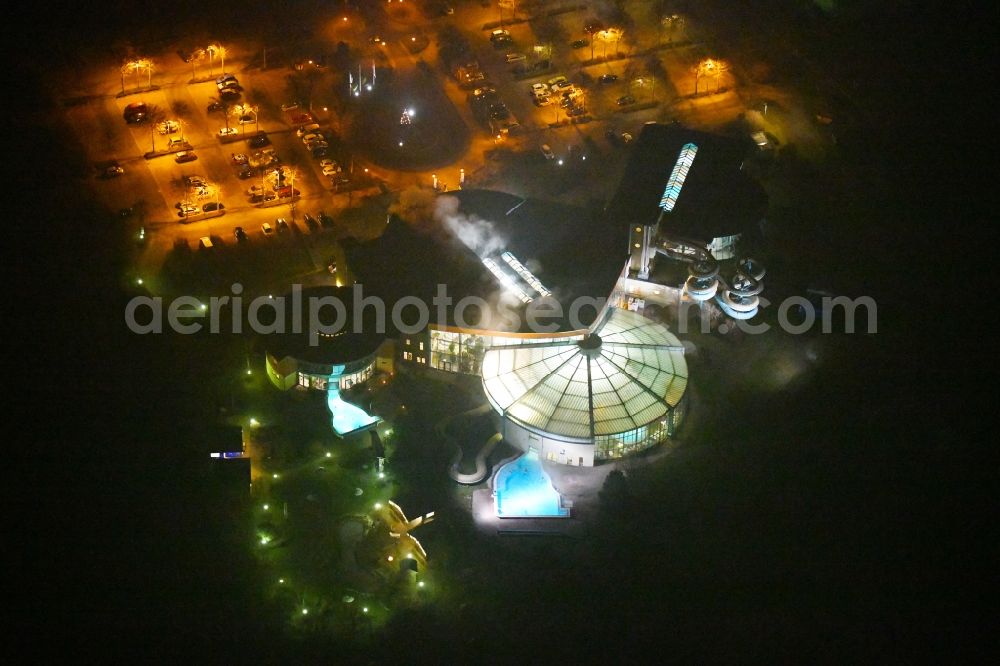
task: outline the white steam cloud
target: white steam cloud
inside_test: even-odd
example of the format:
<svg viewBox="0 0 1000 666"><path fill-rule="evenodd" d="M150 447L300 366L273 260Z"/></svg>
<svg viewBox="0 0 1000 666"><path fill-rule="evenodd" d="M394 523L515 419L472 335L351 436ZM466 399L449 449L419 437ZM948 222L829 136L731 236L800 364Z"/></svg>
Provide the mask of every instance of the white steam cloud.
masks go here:
<svg viewBox="0 0 1000 666"><path fill-rule="evenodd" d="M459 199L449 196L438 196L435 201L434 216L444 228L450 231L467 247L479 257L483 258L501 253L507 245L506 240L498 234L493 223L487 220L465 214L459 210Z"/></svg>

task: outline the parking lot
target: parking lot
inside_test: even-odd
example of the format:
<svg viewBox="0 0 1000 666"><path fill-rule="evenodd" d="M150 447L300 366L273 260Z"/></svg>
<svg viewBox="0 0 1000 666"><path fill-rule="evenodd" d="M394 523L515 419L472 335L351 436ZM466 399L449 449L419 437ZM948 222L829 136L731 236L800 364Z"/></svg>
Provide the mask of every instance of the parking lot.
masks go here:
<svg viewBox="0 0 1000 666"><path fill-rule="evenodd" d="M196 252L201 238L213 239L213 251L228 245L301 248L308 261L291 258L292 272L322 271L325 259L313 256L309 248L329 232L303 224L305 213L338 215L373 195L414 185L456 188L460 183L558 199L597 198L616 182L615 171L625 161L627 142L621 139L647 121L677 119L694 126L726 123L744 108L738 95L725 92L693 99L686 91L693 83L689 68L701 55L695 46L650 49L650 35L632 35L591 43L584 32L585 12L570 11L551 17L565 37L544 43L525 20L504 26L504 39L491 39L496 15L476 4L458 6L455 15L422 20L419 13L393 7L387 24L375 31L359 16L317 24L316 60L300 58L263 69L254 49L233 48L226 61L226 72L236 77L234 101L247 106L229 116L209 108L220 101L221 64L191 66L172 48L158 55L153 90L121 96L91 96L86 103L68 106L66 112L95 165L117 163L123 173L95 180L95 193L111 210L132 209L126 218L145 241L137 272L154 274L183 243ZM358 62L374 66L398 81L439 87L440 93L421 91L430 109L415 109L414 129L430 115L464 123L468 138L439 165L379 164L363 155L376 128L352 132L351 117L365 112L364 99L335 106L329 92L347 73L325 64L336 43L348 40ZM494 97L484 110L471 103L472 88L461 85L439 58L437 32L449 22L460 27ZM130 104L145 103L149 118L141 124L126 124L123 115ZM292 77L311 82L307 101L290 83ZM117 92L117 76L96 85L108 93ZM360 69L349 79L371 83L373 78ZM287 238L276 230L279 217L288 221ZM547 87L547 99L536 101L535 88ZM242 227L247 242L236 243L235 227ZM297 109L282 108L296 97L303 104ZM162 134L156 129L164 121L173 124ZM449 101L458 115L442 113ZM317 124L302 137L297 128ZM264 234L264 224L270 224L276 233ZM654 59L662 71L651 76ZM702 84L722 88L717 80ZM177 160L182 151L190 161Z"/></svg>

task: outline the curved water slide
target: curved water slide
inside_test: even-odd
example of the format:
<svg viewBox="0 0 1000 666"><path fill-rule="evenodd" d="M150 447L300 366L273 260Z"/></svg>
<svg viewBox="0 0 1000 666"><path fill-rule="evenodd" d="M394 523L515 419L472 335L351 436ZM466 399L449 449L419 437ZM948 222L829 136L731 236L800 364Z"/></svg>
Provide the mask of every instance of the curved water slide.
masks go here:
<svg viewBox="0 0 1000 666"><path fill-rule="evenodd" d="M458 443L454 442L455 451L449 466L449 476L458 483L466 485L475 485L485 480L490 471L486 461L502 438L501 433L495 433L485 441L476 456L475 461L476 467L473 473L463 473L459 471L459 465L463 456L462 448ZM435 426L435 430L439 436L448 441L455 440L447 434L447 429L451 422L457 418L469 416L481 416L491 411L490 403L486 403L468 411L448 416L443 419Z"/></svg>
<svg viewBox="0 0 1000 666"><path fill-rule="evenodd" d="M693 300L702 302L714 299L727 315L735 319L748 319L757 314L759 306L759 295L763 289L763 280L767 269L758 261L750 257L741 258L736 263L733 273L728 281L721 275L718 263L707 249L699 243L683 239L660 239L655 248L656 252L675 260L687 263L689 276L685 282L684 289Z"/></svg>

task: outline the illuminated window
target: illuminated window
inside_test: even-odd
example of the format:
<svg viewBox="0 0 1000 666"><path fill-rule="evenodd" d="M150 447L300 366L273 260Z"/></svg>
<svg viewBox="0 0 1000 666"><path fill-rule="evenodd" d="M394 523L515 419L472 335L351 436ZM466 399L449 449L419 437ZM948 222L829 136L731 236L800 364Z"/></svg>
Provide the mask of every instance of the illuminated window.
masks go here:
<svg viewBox="0 0 1000 666"><path fill-rule="evenodd" d="M403 355L404 360L412 360L413 356L411 352L404 352Z"/></svg>
<svg viewBox="0 0 1000 666"><path fill-rule="evenodd" d="M424 350L424 343L422 340L419 344L419 350L422 351Z"/></svg>
<svg viewBox="0 0 1000 666"><path fill-rule="evenodd" d="M411 340L409 339L405 339L405 343L407 346L411 345Z"/></svg>
<svg viewBox="0 0 1000 666"><path fill-rule="evenodd" d="M660 207L666 212L671 212L675 205L685 181L688 172L696 155L698 148L693 142L683 145L669 178L660 202Z"/></svg>

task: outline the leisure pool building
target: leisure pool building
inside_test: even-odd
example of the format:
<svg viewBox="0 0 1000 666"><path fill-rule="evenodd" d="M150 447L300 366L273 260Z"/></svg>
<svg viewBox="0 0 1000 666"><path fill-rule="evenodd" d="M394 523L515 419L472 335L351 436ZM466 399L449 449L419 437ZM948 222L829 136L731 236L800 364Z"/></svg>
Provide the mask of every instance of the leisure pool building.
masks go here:
<svg viewBox="0 0 1000 666"><path fill-rule="evenodd" d="M647 305L690 302L724 316L753 316L762 272L755 279L743 311L729 310L726 299L740 299L747 258L740 256L743 239L763 214L767 201L759 187L742 172L743 143L674 126L649 124L640 132L617 193L603 210L592 210L483 190L466 190L439 195L431 219L416 222L391 215L384 233L374 241L346 244L347 258L365 289L391 303L414 296L429 304L444 284L452 301L444 319L397 335L399 362L433 371L479 376L504 438L519 449L536 451L543 460L587 466L647 449L673 435L685 418L688 373L683 344L650 310ZM534 307L558 302L562 311L545 319L547 330L532 330L526 314ZM482 305L463 312L455 305L468 296Z"/></svg>

